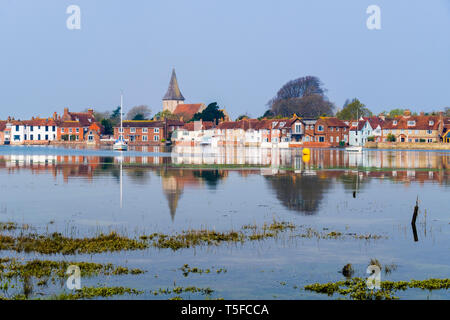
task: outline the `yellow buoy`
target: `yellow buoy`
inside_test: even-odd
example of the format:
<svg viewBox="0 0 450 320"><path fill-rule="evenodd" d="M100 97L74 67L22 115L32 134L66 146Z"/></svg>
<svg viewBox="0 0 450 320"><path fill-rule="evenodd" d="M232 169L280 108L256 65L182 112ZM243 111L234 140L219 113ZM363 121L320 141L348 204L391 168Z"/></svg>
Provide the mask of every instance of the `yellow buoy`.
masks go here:
<svg viewBox="0 0 450 320"><path fill-rule="evenodd" d="M310 155L310 149L308 148L304 148L303 151L303 155Z"/></svg>
<svg viewBox="0 0 450 320"><path fill-rule="evenodd" d="M308 163L310 160L310 155L308 154L304 154L302 157L303 162Z"/></svg>

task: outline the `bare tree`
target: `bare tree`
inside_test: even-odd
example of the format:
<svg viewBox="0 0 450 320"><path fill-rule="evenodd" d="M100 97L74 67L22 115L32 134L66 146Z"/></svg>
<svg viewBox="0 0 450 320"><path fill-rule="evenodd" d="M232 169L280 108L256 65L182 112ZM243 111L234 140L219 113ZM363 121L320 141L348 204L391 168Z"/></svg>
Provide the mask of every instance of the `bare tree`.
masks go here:
<svg viewBox="0 0 450 320"><path fill-rule="evenodd" d="M126 117L127 120L145 120L150 118L151 113L151 109L146 105L138 105L140 106L136 106L130 109L127 114Z"/></svg>
<svg viewBox="0 0 450 320"><path fill-rule="evenodd" d="M268 102L271 113L275 116L291 117L294 113L300 116L312 117L316 117L324 114L328 115L332 115L335 107L333 103L329 102L325 95L326 89L323 88L319 78L312 76L306 76L288 82L278 91L276 96Z"/></svg>

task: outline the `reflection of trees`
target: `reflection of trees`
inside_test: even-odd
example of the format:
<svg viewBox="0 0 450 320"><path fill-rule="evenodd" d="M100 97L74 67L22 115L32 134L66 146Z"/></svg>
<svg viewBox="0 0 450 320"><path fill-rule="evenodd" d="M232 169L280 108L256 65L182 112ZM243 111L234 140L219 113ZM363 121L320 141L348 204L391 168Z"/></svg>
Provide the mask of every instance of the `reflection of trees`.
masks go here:
<svg viewBox="0 0 450 320"><path fill-rule="evenodd" d="M194 170L193 172L193 176L202 180L210 187L214 189L216 188L220 180L226 176L226 174L224 171L214 170Z"/></svg>
<svg viewBox="0 0 450 320"><path fill-rule="evenodd" d="M324 193L330 188L331 184L329 179L323 179L317 176L297 175L281 175L279 176L267 176L265 177L268 182L270 187L276 192L277 199L287 208L291 210L306 214L315 214L319 207L321 201L322 201Z"/></svg>
<svg viewBox="0 0 450 320"><path fill-rule="evenodd" d="M126 168L124 171L130 179L134 181L134 182L143 183L147 182L150 178L150 172L147 168L137 167L133 167L129 168Z"/></svg>

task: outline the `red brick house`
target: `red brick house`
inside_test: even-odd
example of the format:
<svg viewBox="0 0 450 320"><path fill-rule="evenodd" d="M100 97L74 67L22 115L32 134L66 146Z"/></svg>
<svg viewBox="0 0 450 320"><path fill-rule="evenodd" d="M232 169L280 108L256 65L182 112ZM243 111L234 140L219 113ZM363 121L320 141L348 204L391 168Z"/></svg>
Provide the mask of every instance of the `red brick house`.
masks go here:
<svg viewBox="0 0 450 320"><path fill-rule="evenodd" d="M131 145L144 145L159 144L165 140L165 129L166 125L165 121L156 121L148 120L134 121L123 121L123 132L120 132L121 127L114 127L114 139L118 140L120 136Z"/></svg>
<svg viewBox="0 0 450 320"><path fill-rule="evenodd" d="M61 121L58 126L57 129L57 140L60 141L84 141L84 129L82 124L78 121Z"/></svg>
<svg viewBox="0 0 450 320"><path fill-rule="evenodd" d="M349 126L344 122L334 117L320 117L314 126L314 130L315 142L320 142L335 147L340 146L341 141L344 141L345 145L347 145L349 140Z"/></svg>

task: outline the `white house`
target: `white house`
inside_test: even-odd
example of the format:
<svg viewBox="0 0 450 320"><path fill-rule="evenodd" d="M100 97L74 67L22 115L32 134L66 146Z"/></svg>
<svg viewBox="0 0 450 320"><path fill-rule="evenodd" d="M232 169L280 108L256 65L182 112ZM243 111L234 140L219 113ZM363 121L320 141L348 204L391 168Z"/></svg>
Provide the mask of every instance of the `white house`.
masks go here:
<svg viewBox="0 0 450 320"><path fill-rule="evenodd" d="M12 121L11 126L11 144L35 143L40 143L41 140L43 143L57 139L57 123L52 119L31 119L33 120L19 121Z"/></svg>

